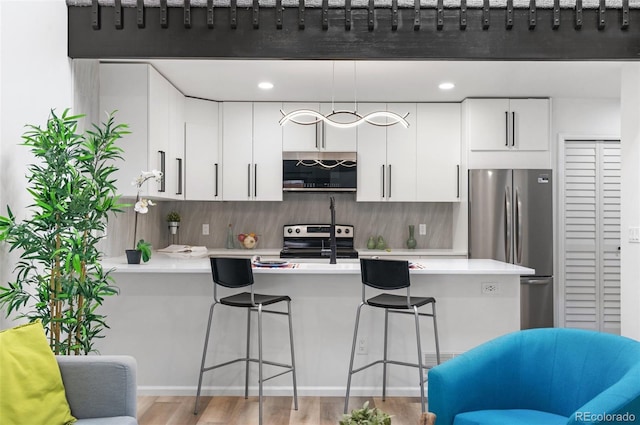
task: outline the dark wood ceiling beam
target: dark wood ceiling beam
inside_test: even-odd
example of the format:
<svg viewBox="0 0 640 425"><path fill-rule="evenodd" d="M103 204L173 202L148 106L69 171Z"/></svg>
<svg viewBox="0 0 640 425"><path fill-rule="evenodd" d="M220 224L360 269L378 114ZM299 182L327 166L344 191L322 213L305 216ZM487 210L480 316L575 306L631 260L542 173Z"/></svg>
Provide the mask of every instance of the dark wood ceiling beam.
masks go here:
<svg viewBox="0 0 640 425"><path fill-rule="evenodd" d="M302 26L298 8L285 8L281 14L274 8L260 8L260 26L255 28L253 8L216 8L214 14L206 8L191 7L191 28L185 28L183 8L167 7L165 20L161 19L161 8L145 8L146 26L139 28L136 8L123 8L121 19L122 28L117 30L115 8L100 7L98 29L94 29L96 15L94 7L68 7L68 22L69 38L68 55L73 58L198 58L263 59L379 59L524 60L638 60L640 56L640 10L606 9L583 9L580 29L575 29L575 10L561 9L559 19L567 25L554 25L554 9L537 9L537 25L531 30L529 9L513 9L511 29L505 29L506 9L490 9L488 17L482 9L466 9L466 27L461 29L461 9L444 9L439 17L437 9L420 9L420 25L416 26L414 8L397 10L397 27L394 31L392 8L375 9L373 27L370 31L370 14L367 8L352 8L350 29L345 29L345 10L339 9L305 8ZM325 11L329 22L324 26ZM161 27L163 21L168 23L166 28ZM601 25L603 17L607 26Z"/></svg>

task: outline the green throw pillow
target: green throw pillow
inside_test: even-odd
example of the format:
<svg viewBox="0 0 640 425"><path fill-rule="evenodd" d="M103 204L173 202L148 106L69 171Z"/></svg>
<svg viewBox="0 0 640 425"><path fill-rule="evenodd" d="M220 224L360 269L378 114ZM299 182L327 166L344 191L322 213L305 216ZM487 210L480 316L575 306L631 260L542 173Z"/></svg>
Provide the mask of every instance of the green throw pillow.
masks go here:
<svg viewBox="0 0 640 425"><path fill-rule="evenodd" d="M56 359L49 346L42 324L38 321L0 332L0 421L4 425L60 425L73 423L77 420L72 416L66 397L61 375Z"/></svg>

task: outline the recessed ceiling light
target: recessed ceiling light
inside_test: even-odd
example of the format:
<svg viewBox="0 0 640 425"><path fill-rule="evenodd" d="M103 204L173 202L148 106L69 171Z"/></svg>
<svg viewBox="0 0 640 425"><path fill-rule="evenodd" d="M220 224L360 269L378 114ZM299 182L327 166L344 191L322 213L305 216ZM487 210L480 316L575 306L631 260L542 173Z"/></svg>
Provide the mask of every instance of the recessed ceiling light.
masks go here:
<svg viewBox="0 0 640 425"><path fill-rule="evenodd" d="M455 84L450 82L444 82L440 84L439 85L439 89L444 90L450 90L454 88L455 86Z"/></svg>
<svg viewBox="0 0 640 425"><path fill-rule="evenodd" d="M273 83L265 81L266 82L260 82L258 85L259 88L265 90L269 90L273 88L274 87Z"/></svg>

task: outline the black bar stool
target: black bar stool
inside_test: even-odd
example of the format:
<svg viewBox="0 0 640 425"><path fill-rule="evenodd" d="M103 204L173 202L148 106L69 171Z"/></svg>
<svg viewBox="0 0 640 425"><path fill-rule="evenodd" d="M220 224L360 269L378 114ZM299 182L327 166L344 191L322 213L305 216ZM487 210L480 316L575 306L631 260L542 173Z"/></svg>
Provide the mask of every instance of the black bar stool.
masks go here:
<svg viewBox="0 0 640 425"><path fill-rule="evenodd" d="M386 395L386 386L387 364L393 364L418 368L420 387L422 413L426 412L426 407L424 389L424 370L420 338L419 316L431 316L433 320L437 363L440 364L440 356L436 317L435 297L411 297L410 290L409 265L407 261L368 259L361 259L362 300L358 307L357 311L348 377L344 410L345 415L348 410L350 388L352 375L377 364L383 363L383 379L382 398L384 402ZM361 309L365 305L385 309L384 338L384 356L382 360L378 360L354 370L353 368ZM391 360L387 359L388 313L413 314L415 317L416 335L418 359L417 364ZM367 286L381 290L394 290L406 288L406 295L397 295L385 293L366 299L365 290ZM432 305L432 313L419 313L418 308L428 304Z"/></svg>
<svg viewBox="0 0 640 425"><path fill-rule="evenodd" d="M245 362L245 398L248 398L249 362L257 362L259 366L259 424L262 424L263 410L263 383L268 380L287 373L292 372L294 401L295 411L298 409L294 348L290 297L285 295L272 295L254 294L253 289L254 282L250 259L234 258L210 258L212 272L214 284L214 301L211 305L205 339L194 410L194 414L198 415L198 407L201 390L203 374L208 371L238 362ZM218 304L247 309L247 334L246 357L240 358L211 366L205 367L206 356L211 330L214 307ZM263 360L262 355L262 313L288 315L291 357L291 365ZM258 359L250 358L250 334L251 312L258 312ZM218 299L217 294L217 284L229 288L237 288L250 287L250 292L239 293ZM263 364L286 368L284 371L268 377L263 377ZM264 306L275 304L281 302L287 302L287 312L283 312L263 309Z"/></svg>

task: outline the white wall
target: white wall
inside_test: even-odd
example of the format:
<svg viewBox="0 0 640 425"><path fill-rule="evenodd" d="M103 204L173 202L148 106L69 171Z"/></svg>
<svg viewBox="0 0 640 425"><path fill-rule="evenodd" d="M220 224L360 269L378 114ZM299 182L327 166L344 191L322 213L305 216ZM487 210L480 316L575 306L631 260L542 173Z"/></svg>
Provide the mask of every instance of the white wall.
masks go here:
<svg viewBox="0 0 640 425"><path fill-rule="evenodd" d="M6 204L10 205L17 216L23 217L24 208L30 201L25 190L26 184L25 174L27 165L31 162L31 155L25 147L19 146L25 123L44 125L51 109L55 108L60 114L64 109L72 106L71 66L67 54L67 8L64 0L0 0L0 208L0 215L6 215ZM9 281L15 258L7 253L6 245L0 248L0 281L4 286ZM2 310L0 314L0 328L12 326Z"/></svg>
<svg viewBox="0 0 640 425"><path fill-rule="evenodd" d="M597 136L595 135L608 136L616 136L620 134L620 99L592 99L570 98L554 98L552 101L553 112L552 117L552 145L554 151L558 139L558 135L563 134Z"/></svg>
<svg viewBox="0 0 640 425"><path fill-rule="evenodd" d="M621 171L622 178L621 190L621 301L622 317L620 334L640 340L640 244L628 242L628 227L640 227L640 79L640 64L634 63L624 64L622 73L621 96L621 117L622 123L621 154L622 158Z"/></svg>

